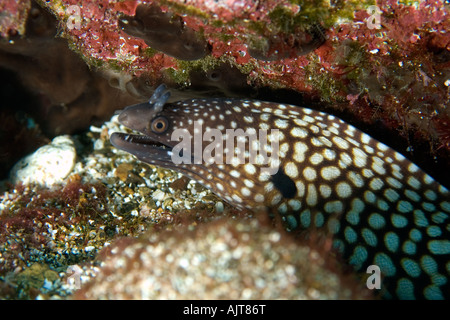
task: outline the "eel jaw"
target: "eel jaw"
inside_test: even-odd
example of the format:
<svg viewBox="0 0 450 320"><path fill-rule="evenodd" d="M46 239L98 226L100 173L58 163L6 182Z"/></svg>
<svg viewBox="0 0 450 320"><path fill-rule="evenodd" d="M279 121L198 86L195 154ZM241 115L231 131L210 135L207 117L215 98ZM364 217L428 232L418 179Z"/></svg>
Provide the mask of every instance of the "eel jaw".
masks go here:
<svg viewBox="0 0 450 320"><path fill-rule="evenodd" d="M117 148L132 154L142 161L153 164L167 164L172 162L171 155L172 157L172 147L159 142L152 139L148 136L144 135L129 134L118 132L111 133L110 140L111 144Z"/></svg>

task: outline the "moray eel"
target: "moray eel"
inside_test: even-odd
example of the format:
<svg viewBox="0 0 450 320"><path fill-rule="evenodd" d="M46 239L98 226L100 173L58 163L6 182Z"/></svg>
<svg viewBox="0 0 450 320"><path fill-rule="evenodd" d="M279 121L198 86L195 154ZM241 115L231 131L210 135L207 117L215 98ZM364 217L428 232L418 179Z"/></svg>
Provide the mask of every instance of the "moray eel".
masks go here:
<svg viewBox="0 0 450 320"><path fill-rule="evenodd" d="M450 253L450 198L449 191L398 152L332 115L291 105L250 100L228 99L197 99L168 103L169 94L164 86L160 86L154 93L149 102L128 107L119 114L120 123L142 134L113 133L110 138L113 145L134 155L144 162L178 171L197 181L237 208L257 209L264 207L278 212L288 230L322 230L333 236L333 245L356 271L365 273L370 265L379 266L382 277L381 294L384 298L415 299L443 299L449 295ZM253 139L251 143L261 153L253 158L243 144L236 143L237 147L223 149L223 154L219 154L220 148L211 153L211 146L218 146L238 129L248 132L266 133L267 142ZM204 133L201 146L205 146L203 155L212 155L203 162L196 148L179 148L181 131L189 144ZM221 161L230 150L236 151L229 161ZM223 135L217 137L208 133L219 130ZM244 155L244 162L236 160L239 153ZM250 141L250 134L243 140Z"/></svg>

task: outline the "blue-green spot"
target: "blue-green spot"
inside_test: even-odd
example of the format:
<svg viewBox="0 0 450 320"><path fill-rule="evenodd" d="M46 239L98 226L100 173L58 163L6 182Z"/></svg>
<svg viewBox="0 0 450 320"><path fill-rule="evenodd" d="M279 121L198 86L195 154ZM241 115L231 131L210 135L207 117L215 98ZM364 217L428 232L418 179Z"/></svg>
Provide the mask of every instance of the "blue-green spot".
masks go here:
<svg viewBox="0 0 450 320"><path fill-rule="evenodd" d="M442 300L444 299L441 291L437 286L433 285L430 285L424 289L424 295L427 299L432 300Z"/></svg>
<svg viewBox="0 0 450 320"><path fill-rule="evenodd" d="M346 216L346 219L349 223L353 225L357 225L358 224L360 219L359 216L359 212L356 212L352 210L353 211L348 212Z"/></svg>
<svg viewBox="0 0 450 320"><path fill-rule="evenodd" d="M422 268L427 274L432 275L437 272L437 264L435 260L431 257L427 255L426 255L421 258L420 263Z"/></svg>
<svg viewBox="0 0 450 320"><path fill-rule="evenodd" d="M411 240L412 240L416 242L420 242L422 239L422 235L421 231L420 231L417 229L412 229L409 234Z"/></svg>
<svg viewBox="0 0 450 320"><path fill-rule="evenodd" d="M446 201L442 201L440 205L442 209L443 210L447 212L450 212L450 202Z"/></svg>
<svg viewBox="0 0 450 320"><path fill-rule="evenodd" d="M386 180L390 186L391 185L393 187L398 189L403 187L403 184L397 180L391 177L388 177Z"/></svg>
<svg viewBox="0 0 450 320"><path fill-rule="evenodd" d="M389 204L385 201L381 199L380 198L377 202L377 206L380 210L387 211L388 211L390 207L389 208Z"/></svg>
<svg viewBox="0 0 450 320"><path fill-rule="evenodd" d="M349 262L350 264L354 266L356 270L360 269L362 265L366 260L368 256L367 250L363 247L361 246L356 246L353 252L353 255L350 257Z"/></svg>
<svg viewBox="0 0 450 320"><path fill-rule="evenodd" d="M408 221L404 216L396 214L392 214L391 217L391 221L394 226L398 228L402 228L406 226L408 223Z"/></svg>
<svg viewBox="0 0 450 320"><path fill-rule="evenodd" d="M405 193L406 197L407 197L411 200L415 201L416 202L420 201L420 196L417 194L418 193L409 189L408 189L404 191L406 192Z"/></svg>
<svg viewBox="0 0 450 320"><path fill-rule="evenodd" d="M327 213L339 213L343 211L343 205L341 201L330 201L325 204L324 209Z"/></svg>
<svg viewBox="0 0 450 320"><path fill-rule="evenodd" d="M409 240L406 240L403 245L402 248L403 252L405 252L407 254L412 255L416 254L416 251L417 247L415 243Z"/></svg>
<svg viewBox="0 0 450 320"><path fill-rule="evenodd" d="M430 200L431 201L435 201L437 198L437 196L435 192L431 190L427 190L424 194L426 198Z"/></svg>
<svg viewBox="0 0 450 320"><path fill-rule="evenodd" d="M412 211L413 209L413 208L412 204L408 201L407 201L402 200L398 202L397 207L398 211L402 213L407 213Z"/></svg>
<svg viewBox="0 0 450 320"><path fill-rule="evenodd" d="M414 291L414 286L412 282L409 279L405 278L401 278L397 283L397 287L396 292L399 299L406 300L415 300Z"/></svg>
<svg viewBox="0 0 450 320"><path fill-rule="evenodd" d="M349 226L347 226L344 231L344 233L346 240L350 243L354 243L357 239L357 234L354 230L354 229Z"/></svg>
<svg viewBox="0 0 450 320"><path fill-rule="evenodd" d="M339 239L335 239L334 241L333 239L333 248L335 248L339 253L343 254L345 249L345 245L343 241Z"/></svg>
<svg viewBox="0 0 450 320"><path fill-rule="evenodd" d="M339 232L340 228L340 221L335 218L330 218L328 221L327 226L328 224L328 230L333 234L335 234Z"/></svg>
<svg viewBox="0 0 450 320"><path fill-rule="evenodd" d="M381 215L377 213L372 213L369 217L368 221L370 226L375 229L380 229L384 227L386 223L385 218Z"/></svg>
<svg viewBox="0 0 450 320"><path fill-rule="evenodd" d="M398 200L400 196L399 196L398 192L393 189L388 188L384 193L384 195L387 199L389 201L393 203L397 201Z"/></svg>
<svg viewBox="0 0 450 320"><path fill-rule="evenodd" d="M376 201L376 197L374 193L370 191L366 191L364 195L366 202L370 203L374 203Z"/></svg>
<svg viewBox="0 0 450 320"><path fill-rule="evenodd" d="M429 223L426 217L425 216L423 211L419 210L414 210L414 222L416 226L421 227L425 227L429 225Z"/></svg>
<svg viewBox="0 0 450 320"><path fill-rule="evenodd" d="M396 191L393 189L388 189L384 192L384 196L391 202L397 202L398 198L400 198L400 196L397 191Z"/></svg>
<svg viewBox="0 0 450 320"><path fill-rule="evenodd" d="M311 223L311 218L310 211L308 210L304 210L300 215L300 222L304 228L309 228L309 227Z"/></svg>
<svg viewBox="0 0 450 320"><path fill-rule="evenodd" d="M315 216L315 226L319 228L323 226L324 222L324 217L322 213L320 212L318 212Z"/></svg>
<svg viewBox="0 0 450 320"><path fill-rule="evenodd" d="M433 204L428 202L426 202L422 203L422 205L423 209L427 210L429 212L433 212L437 209L436 208Z"/></svg>
<svg viewBox="0 0 450 320"><path fill-rule="evenodd" d="M433 254L440 255L449 254L450 252L450 241L448 240L432 240L428 242L428 248Z"/></svg>
<svg viewBox="0 0 450 320"><path fill-rule="evenodd" d="M411 259L407 258L403 258L401 261L401 264L406 273L412 277L416 278L417 277L420 275L421 271L419 264Z"/></svg>
<svg viewBox="0 0 450 320"><path fill-rule="evenodd" d="M418 189L419 188L421 184L416 178L411 176L411 178L410 176L407 182L410 186L416 189Z"/></svg>
<svg viewBox="0 0 450 320"><path fill-rule="evenodd" d="M396 271L396 268L390 257L384 253L377 253L375 256L374 263L380 267L381 272L387 276L391 276L395 275Z"/></svg>
<svg viewBox="0 0 450 320"><path fill-rule="evenodd" d="M286 218L286 222L288 226L291 230L293 230L297 229L298 225L297 220L293 215L288 215Z"/></svg>
<svg viewBox="0 0 450 320"><path fill-rule="evenodd" d="M439 237L442 233L442 231L440 227L436 226L429 226L427 229L427 234L431 237Z"/></svg>
<svg viewBox="0 0 450 320"><path fill-rule="evenodd" d="M375 234L369 229L365 228L363 228L362 231L362 235L367 244L373 247L375 247L377 244L377 238Z"/></svg>
<svg viewBox="0 0 450 320"><path fill-rule="evenodd" d="M399 242L399 238L397 234L393 232L387 232L384 238L384 242L388 250L392 252L396 252L398 250Z"/></svg>
<svg viewBox="0 0 450 320"><path fill-rule="evenodd" d="M433 284L434 284L438 286L442 286L446 284L447 282L447 277L441 274L435 274L431 276Z"/></svg>
<svg viewBox="0 0 450 320"><path fill-rule="evenodd" d="M365 208L365 203L361 200L359 198L355 198L352 202L352 211L359 213L363 212Z"/></svg>
<svg viewBox="0 0 450 320"><path fill-rule="evenodd" d="M448 215L442 212L439 212L432 215L432 221L436 223L436 224L440 224L444 223L444 222L448 217Z"/></svg>
<svg viewBox="0 0 450 320"><path fill-rule="evenodd" d="M423 179L426 184L430 184L434 182L435 181L432 177L427 174L425 174Z"/></svg>

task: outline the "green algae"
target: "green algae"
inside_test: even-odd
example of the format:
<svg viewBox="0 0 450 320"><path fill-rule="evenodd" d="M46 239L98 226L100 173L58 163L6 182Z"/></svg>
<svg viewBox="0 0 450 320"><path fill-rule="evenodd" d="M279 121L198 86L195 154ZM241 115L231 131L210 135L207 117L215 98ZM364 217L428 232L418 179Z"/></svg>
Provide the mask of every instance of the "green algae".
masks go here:
<svg viewBox="0 0 450 320"><path fill-rule="evenodd" d="M197 8L192 5L187 5L171 1L165 0L160 0L158 5L165 5L170 8L173 12L181 15L185 15L193 17L195 17L203 19L211 19L210 15Z"/></svg>
<svg viewBox="0 0 450 320"><path fill-rule="evenodd" d="M143 56L150 58L152 58L155 54L159 53L159 51L155 49L154 49L149 46L149 47L142 49L142 51L141 51Z"/></svg>
<svg viewBox="0 0 450 320"><path fill-rule="evenodd" d="M169 68L165 71L172 80L176 83L183 86L189 86L190 82L190 71L199 71L208 72L208 71L218 67L223 63L227 63L239 69L242 73L247 74L251 72L255 67L249 63L242 65L237 64L234 59L234 58L226 55L222 55L219 59L209 55L204 58L192 61L187 61L177 60L178 64L177 68Z"/></svg>
<svg viewBox="0 0 450 320"><path fill-rule="evenodd" d="M333 77L327 72L322 68L318 57L312 56L308 65L304 67L305 73L305 82L309 85L314 89L318 91L322 100L326 102L331 102L335 101L340 100L338 94L345 88L342 83Z"/></svg>

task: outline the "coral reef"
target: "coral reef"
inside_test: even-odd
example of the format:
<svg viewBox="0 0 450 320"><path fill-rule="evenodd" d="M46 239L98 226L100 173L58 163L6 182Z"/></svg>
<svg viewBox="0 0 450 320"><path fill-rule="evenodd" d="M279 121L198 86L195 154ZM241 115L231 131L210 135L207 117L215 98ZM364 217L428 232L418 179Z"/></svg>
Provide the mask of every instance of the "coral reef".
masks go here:
<svg viewBox="0 0 450 320"><path fill-rule="evenodd" d="M124 89L137 98L145 99L158 83L164 82L179 90L174 99L211 94L258 95L265 86L275 89L284 88L302 93L305 103L321 100L321 108L348 118L357 125L365 127L380 139L410 153L418 163L432 171L436 160L438 169L447 166L450 158L447 127L449 116L447 108L449 97L449 30L448 7L442 0L402 2L390 0L368 1L226 1L213 2L202 0L178 1L109 1L99 3L87 0L79 1L64 0L57 2L39 2L54 14L59 22L61 34L89 65L107 72ZM171 50L158 46L165 32L181 35L179 42L167 41L173 47L198 49L198 59L175 56ZM230 82L218 77L208 78L219 65L227 65L235 71L243 90L221 90ZM150 36L139 31L149 22L138 18L144 10L151 10L161 21ZM195 92L196 75L202 74L202 84L214 89ZM276 92L267 98L275 101L278 97ZM384 136L380 126L391 133ZM392 135L403 137L392 142ZM299 104L299 100L288 100L294 104ZM130 21L125 27L123 21ZM443 180L450 181L447 175Z"/></svg>
<svg viewBox="0 0 450 320"><path fill-rule="evenodd" d="M38 1L41 6L49 10L58 22L58 42L65 47L61 38L67 39L71 49L80 55L92 70L97 70L114 86L140 100L146 99L157 85L163 82L174 88L174 99L214 94L265 97L271 100L279 99L276 89L283 88L302 93L302 102L295 96L286 102L296 104L305 103L345 117L386 143L406 152L418 163L432 173L435 166L439 172L448 165L450 157L448 104L449 98L449 20L448 5L442 0L412 1L374 0L360 1L232 1L178 0L164 1L116 0L97 2L89 0L64 0L56 2ZM10 53L12 47L22 58L36 55L48 68L40 70L52 75L58 70L66 70L64 79L76 84L62 90L43 90L49 99L63 104L63 108L53 108L45 125L53 123L48 130L58 133L67 133L111 114L111 110L126 104L120 91L112 91L93 73L86 74L87 68L64 54L57 54L62 58L51 63L43 58L54 54L53 46L48 44L48 37L53 35L46 13L27 1L14 2L7 0L3 5L5 12L0 24L0 32L4 40L0 48ZM66 82L36 81L36 73L32 72L24 79L32 87L38 83L37 92L42 86L61 87ZM232 73L224 72L222 77L214 71L228 66ZM25 36L32 45L25 48L19 36ZM230 91L229 80L235 76L238 80ZM264 95L265 86L275 90L271 95ZM27 70L36 70L36 64L26 63ZM149 18L142 18L145 12L157 20L153 24ZM199 73L202 90L196 91ZM447 174L441 181L447 185L450 178Z"/></svg>
<svg viewBox="0 0 450 320"><path fill-rule="evenodd" d="M448 0L406 1L383 0L347 1L310 0L222 1L198 0L111 0L107 1L75 0L46 1L4 0L0 4L0 53L2 108L0 112L0 165L3 177L16 160L60 134L80 132L109 118L115 110L148 98L158 84L165 82L172 90L174 100L193 97L217 95L252 97L317 108L340 116L396 149L405 153L444 185L450 186L450 116L448 107L450 94L450 25ZM90 280L98 270L90 262L102 248L119 236L135 237L150 229L169 229L178 224L194 226L212 220L218 212L235 218L236 213L205 189L173 172L141 164L117 150L111 150L108 140L111 122L101 128L91 127L91 131L78 139L85 150L79 151L72 178L60 181L60 190L32 186L13 186L0 196L0 297L5 298L66 297L74 288L63 289L69 266L79 263ZM211 227L220 244L220 233L235 232L238 240L239 226L265 243L265 236L276 233L264 224L260 234L240 221L229 224L220 221L193 231L181 230L197 241ZM106 271L110 260L121 259L119 253L129 246L141 257L145 256L143 244L152 252L157 246L153 241L159 238L174 242L178 235L163 231L159 234L121 241L114 245L116 252L104 261ZM148 32L149 20L140 18L140 11L150 10L159 22L154 32ZM23 86L11 95L8 86L15 82L16 73ZM281 250L280 244L302 247L281 236L280 243L269 243ZM289 297L316 297L316 290L313 295L290 291ZM87 286L82 295L94 297L93 287ZM303 267L296 256L284 257ZM148 261L138 261L138 269L147 266ZM300 282L301 274L291 275Z"/></svg>

